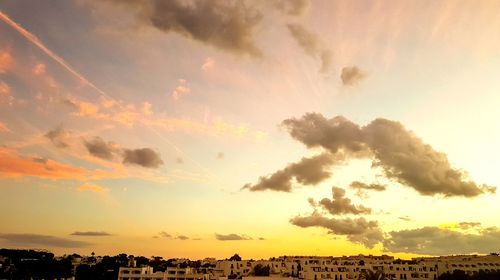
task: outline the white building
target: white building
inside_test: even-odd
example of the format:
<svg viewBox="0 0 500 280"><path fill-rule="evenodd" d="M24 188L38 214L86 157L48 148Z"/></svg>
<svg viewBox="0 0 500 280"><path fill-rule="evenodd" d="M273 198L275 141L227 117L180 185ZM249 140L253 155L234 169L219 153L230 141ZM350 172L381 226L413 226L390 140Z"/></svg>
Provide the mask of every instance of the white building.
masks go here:
<svg viewBox="0 0 500 280"><path fill-rule="evenodd" d="M118 280L144 280L148 279L163 280L224 280L231 279L254 280L344 280L359 279L361 273L367 270L381 271L386 278L393 280L434 280L444 273L462 270L471 275L480 271L489 272L500 271L500 256L493 255L483 256L472 255L423 258L415 258L411 260L396 260L392 257L387 255L377 256L368 256L361 255L348 257L286 256L264 260L252 260L232 261L226 260L210 261L215 267L206 267L199 270L191 268L180 268L170 267L164 272L153 273L152 267L138 268L120 268ZM253 275L256 265L269 266L269 276L262 277Z"/></svg>

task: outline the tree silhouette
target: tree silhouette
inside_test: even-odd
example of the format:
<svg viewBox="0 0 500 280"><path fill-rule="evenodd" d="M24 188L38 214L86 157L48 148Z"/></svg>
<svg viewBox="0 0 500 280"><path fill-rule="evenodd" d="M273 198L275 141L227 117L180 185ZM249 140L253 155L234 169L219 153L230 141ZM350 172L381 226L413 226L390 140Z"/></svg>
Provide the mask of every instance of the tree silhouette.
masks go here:
<svg viewBox="0 0 500 280"><path fill-rule="evenodd" d="M240 261L242 260L240 256L238 254L234 254L233 256L229 258L229 261Z"/></svg>
<svg viewBox="0 0 500 280"><path fill-rule="evenodd" d="M360 273L360 279L367 280L385 280L388 279L384 276L382 271L380 270L375 271L375 272L369 269L365 270Z"/></svg>

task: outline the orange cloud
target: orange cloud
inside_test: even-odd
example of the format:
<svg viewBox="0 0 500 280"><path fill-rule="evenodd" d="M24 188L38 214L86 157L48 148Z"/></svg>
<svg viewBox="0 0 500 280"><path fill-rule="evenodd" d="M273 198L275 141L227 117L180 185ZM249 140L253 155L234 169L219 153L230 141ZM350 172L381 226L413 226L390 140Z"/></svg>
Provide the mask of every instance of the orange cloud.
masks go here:
<svg viewBox="0 0 500 280"><path fill-rule="evenodd" d="M11 69L14 63L14 61L10 53L11 52L5 51L7 50L3 50L1 51L0 52L0 73L4 73Z"/></svg>
<svg viewBox="0 0 500 280"><path fill-rule="evenodd" d="M45 64L41 63L39 63L34 66L32 71L34 75L38 76L42 75L46 73L46 68Z"/></svg>
<svg viewBox="0 0 500 280"><path fill-rule="evenodd" d="M191 90L187 85L187 84L186 80L182 79L179 79L178 81L179 83L172 93L172 97L176 100L178 100L182 97L180 96L187 94L191 92Z"/></svg>
<svg viewBox="0 0 500 280"><path fill-rule="evenodd" d="M4 123L0 122L0 132L10 132L10 130Z"/></svg>
<svg viewBox="0 0 500 280"><path fill-rule="evenodd" d="M5 104L12 105L12 104L14 100L13 96L11 94L11 90L9 86L9 85L4 82L0 81L0 105Z"/></svg>
<svg viewBox="0 0 500 280"><path fill-rule="evenodd" d="M209 57L208 56L205 60L205 61L201 67L202 70L204 71L208 71L213 68L215 64L215 60Z"/></svg>
<svg viewBox="0 0 500 280"><path fill-rule="evenodd" d="M108 189L105 188L98 185L92 184L83 184L77 188L77 191L82 192L87 192L85 191L92 192L102 194L108 192Z"/></svg>
<svg viewBox="0 0 500 280"><path fill-rule="evenodd" d="M20 156L15 150L6 148L0 148L0 158L3 158L0 162L0 177L4 177L11 178L27 176L49 179L71 179L82 180L86 178L89 174L88 170L83 169L51 160L41 158Z"/></svg>

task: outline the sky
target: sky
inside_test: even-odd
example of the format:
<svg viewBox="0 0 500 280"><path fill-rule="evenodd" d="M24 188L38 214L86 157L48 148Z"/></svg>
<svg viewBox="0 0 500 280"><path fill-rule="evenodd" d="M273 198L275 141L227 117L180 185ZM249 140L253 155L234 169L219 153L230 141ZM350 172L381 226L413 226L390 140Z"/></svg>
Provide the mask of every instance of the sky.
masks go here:
<svg viewBox="0 0 500 280"><path fill-rule="evenodd" d="M49 249L57 254L73 253L105 255L125 253L148 256L203 258L208 257L225 258L237 252L244 258L265 258L281 255L322 255L389 254L405 258L424 255L487 253L500 250L500 226L497 213L500 198L495 188L500 185L500 112L500 36L500 1L421 1L308 0L234 1L85 0L51 1L5 0L0 1L0 213L0 247Z"/></svg>

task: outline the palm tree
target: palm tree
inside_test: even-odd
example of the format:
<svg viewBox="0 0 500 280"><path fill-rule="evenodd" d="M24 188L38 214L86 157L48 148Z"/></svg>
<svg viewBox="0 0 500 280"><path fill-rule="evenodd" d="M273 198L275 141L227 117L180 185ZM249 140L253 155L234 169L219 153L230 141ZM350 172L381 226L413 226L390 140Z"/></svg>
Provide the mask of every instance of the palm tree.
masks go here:
<svg viewBox="0 0 500 280"><path fill-rule="evenodd" d="M387 278L383 275L383 271L379 270L375 271L375 272L371 270L367 269L360 273L360 279L369 280L386 280Z"/></svg>

